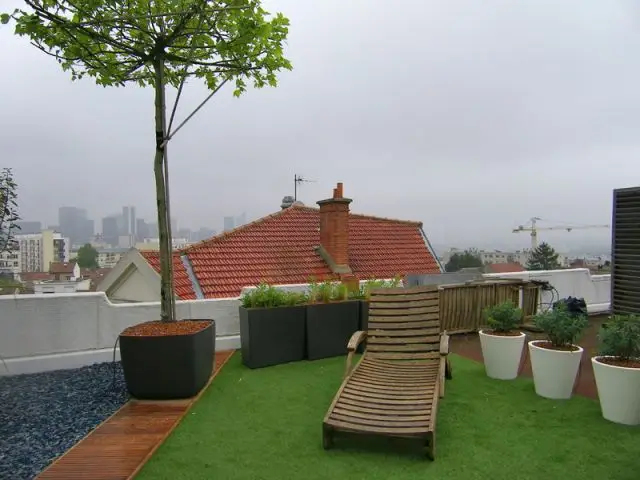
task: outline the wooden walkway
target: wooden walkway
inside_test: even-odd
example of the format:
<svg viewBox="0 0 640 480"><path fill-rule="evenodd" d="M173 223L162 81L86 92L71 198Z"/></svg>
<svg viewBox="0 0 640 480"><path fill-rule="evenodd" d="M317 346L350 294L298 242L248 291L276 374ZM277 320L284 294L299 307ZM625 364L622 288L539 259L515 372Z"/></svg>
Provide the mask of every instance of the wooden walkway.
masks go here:
<svg viewBox="0 0 640 480"><path fill-rule="evenodd" d="M206 387L197 396L192 399L164 401L147 401L131 400L43 471L37 478L44 480L68 480L79 479L106 480L125 480L132 479L178 424L183 417L204 391ZM216 352L214 373L208 383L210 383L221 368L232 355L234 351Z"/></svg>

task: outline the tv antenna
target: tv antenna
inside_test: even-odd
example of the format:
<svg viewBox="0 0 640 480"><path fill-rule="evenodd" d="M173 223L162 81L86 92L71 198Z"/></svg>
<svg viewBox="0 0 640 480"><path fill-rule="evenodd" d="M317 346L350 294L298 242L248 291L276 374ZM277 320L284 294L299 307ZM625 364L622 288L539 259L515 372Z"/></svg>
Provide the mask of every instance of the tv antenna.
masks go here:
<svg viewBox="0 0 640 480"><path fill-rule="evenodd" d="M302 183L314 183L317 181L315 180L307 179L302 177L301 175L295 174L294 175L294 202L297 201L297 193L298 185Z"/></svg>

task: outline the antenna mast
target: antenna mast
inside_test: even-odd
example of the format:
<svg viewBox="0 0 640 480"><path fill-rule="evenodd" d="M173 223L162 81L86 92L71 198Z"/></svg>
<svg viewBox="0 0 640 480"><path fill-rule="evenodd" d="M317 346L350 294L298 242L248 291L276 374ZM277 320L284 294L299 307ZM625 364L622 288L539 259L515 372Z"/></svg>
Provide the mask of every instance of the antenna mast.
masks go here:
<svg viewBox="0 0 640 480"><path fill-rule="evenodd" d="M317 181L304 178L300 175L296 174L294 174L294 202L297 201L297 193L298 185L302 183L314 183Z"/></svg>

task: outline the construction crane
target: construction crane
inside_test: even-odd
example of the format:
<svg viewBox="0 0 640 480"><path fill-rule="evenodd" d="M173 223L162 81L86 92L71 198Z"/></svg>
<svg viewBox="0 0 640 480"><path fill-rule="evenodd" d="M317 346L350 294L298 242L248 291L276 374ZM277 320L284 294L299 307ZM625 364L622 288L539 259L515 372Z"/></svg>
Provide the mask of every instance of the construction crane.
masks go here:
<svg viewBox="0 0 640 480"><path fill-rule="evenodd" d="M609 228L609 225L592 225L568 226L538 227L536 222L543 220L539 217L532 217L530 220L530 225L521 225L514 229L513 228L513 233L526 232L530 232L531 240L531 249L534 250L538 247L537 232L543 230L564 230L568 232L578 229L607 228Z"/></svg>

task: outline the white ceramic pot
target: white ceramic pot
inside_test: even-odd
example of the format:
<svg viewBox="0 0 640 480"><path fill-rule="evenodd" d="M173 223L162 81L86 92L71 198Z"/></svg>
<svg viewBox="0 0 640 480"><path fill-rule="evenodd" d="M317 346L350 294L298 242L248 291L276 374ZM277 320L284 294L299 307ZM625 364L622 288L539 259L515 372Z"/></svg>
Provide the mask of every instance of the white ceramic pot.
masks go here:
<svg viewBox="0 0 640 480"><path fill-rule="evenodd" d="M631 425L640 425L640 369L615 366L600 362L598 359L608 357L592 357L592 364L603 417L607 420L620 424Z"/></svg>
<svg viewBox="0 0 640 480"><path fill-rule="evenodd" d="M479 334L484 364L487 376L494 379L507 380L511 380L517 377L521 359L525 338L525 334L521 332L516 336L491 335L480 330Z"/></svg>
<svg viewBox="0 0 640 480"><path fill-rule="evenodd" d="M537 345L545 341L530 341L528 344L533 375L535 390L539 396L551 399L567 399L571 398L576 377L580 366L580 362L584 351L582 347L576 346L579 350L572 351L547 349Z"/></svg>

